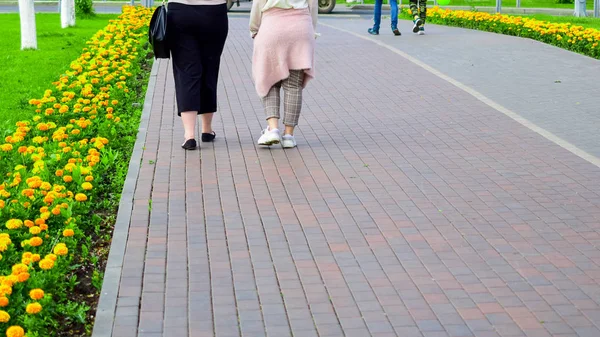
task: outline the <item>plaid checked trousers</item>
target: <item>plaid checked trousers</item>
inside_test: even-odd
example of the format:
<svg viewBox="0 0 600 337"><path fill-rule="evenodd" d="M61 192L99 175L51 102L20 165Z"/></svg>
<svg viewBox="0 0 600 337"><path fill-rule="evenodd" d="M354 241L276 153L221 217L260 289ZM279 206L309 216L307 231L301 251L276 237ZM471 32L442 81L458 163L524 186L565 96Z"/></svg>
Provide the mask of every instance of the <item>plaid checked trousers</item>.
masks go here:
<svg viewBox="0 0 600 337"><path fill-rule="evenodd" d="M286 126L297 126L302 106L302 94L304 78L304 70L290 70L290 76L274 85L266 96L261 99L265 108L266 115L266 119L275 118L280 119L280 103L281 105L280 91L283 86L284 94L284 113L283 124Z"/></svg>

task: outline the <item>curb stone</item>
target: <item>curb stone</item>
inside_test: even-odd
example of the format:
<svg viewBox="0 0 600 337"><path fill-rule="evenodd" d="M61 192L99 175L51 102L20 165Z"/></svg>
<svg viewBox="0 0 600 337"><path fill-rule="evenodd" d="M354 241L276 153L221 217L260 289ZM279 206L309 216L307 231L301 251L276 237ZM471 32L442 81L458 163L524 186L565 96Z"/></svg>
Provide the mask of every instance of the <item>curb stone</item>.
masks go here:
<svg viewBox="0 0 600 337"><path fill-rule="evenodd" d="M131 214L133 209L133 199L139 174L140 168L147 132L157 74L160 62L154 59L147 88L137 137L131 157L127 174L122 192L112 239L101 292L98 304L93 328L92 337L111 337L113 328L118 292L130 223Z"/></svg>

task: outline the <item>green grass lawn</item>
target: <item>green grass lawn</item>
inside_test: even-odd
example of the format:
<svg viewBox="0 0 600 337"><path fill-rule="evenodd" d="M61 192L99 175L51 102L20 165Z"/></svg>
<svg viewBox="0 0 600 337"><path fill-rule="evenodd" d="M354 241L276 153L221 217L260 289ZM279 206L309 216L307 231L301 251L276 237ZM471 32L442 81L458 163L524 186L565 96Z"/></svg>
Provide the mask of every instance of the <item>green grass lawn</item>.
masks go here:
<svg viewBox="0 0 600 337"><path fill-rule="evenodd" d="M42 97L43 93L64 71L68 70L70 63L79 56L87 41L99 30L106 26L109 19L117 18L117 15L99 15L93 18L85 19L77 19L76 27L64 29L60 27L60 14L47 14L37 13L36 18L38 50L32 51L20 51L20 23L18 14L0 14L0 29L2 36L0 40L0 101L0 135L3 135L9 123L14 126L14 122L31 117L34 111L28 104L29 99Z"/></svg>
<svg viewBox="0 0 600 337"><path fill-rule="evenodd" d="M589 17L583 18L567 16L555 16L543 14L536 14L532 15L521 15L527 17L531 17L539 20L551 22L562 23L570 22L570 23L588 28L594 28L600 30L600 18L595 18Z"/></svg>
<svg viewBox="0 0 600 337"><path fill-rule="evenodd" d="M574 9L574 4L558 4L553 0L521 0L521 7L526 8L559 8ZM450 4L447 6L484 6L495 7L496 1L494 0L450 0ZM502 7L516 7L516 0L502 0ZM593 0L586 0L586 9L591 10L593 9ZM376 0L364 0L364 4L373 4ZM337 0L337 4L347 4L346 0ZM402 5L408 6L408 0L402 0ZM428 0L428 6L433 6L433 0ZM383 0L386 5L389 0Z"/></svg>

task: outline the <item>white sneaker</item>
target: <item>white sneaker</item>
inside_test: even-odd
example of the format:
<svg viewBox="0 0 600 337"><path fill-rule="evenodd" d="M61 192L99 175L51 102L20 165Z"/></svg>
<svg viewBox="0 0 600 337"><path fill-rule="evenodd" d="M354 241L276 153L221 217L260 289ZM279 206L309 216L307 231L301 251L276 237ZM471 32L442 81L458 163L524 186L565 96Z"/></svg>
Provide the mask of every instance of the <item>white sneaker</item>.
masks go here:
<svg viewBox="0 0 600 337"><path fill-rule="evenodd" d="M277 129L273 129L271 130L267 127L266 129L262 131L262 134L258 141L258 145L264 145L268 146L276 144L278 144L281 142L281 138L280 131Z"/></svg>
<svg viewBox="0 0 600 337"><path fill-rule="evenodd" d="M287 134L282 136L282 147L285 148L293 148L297 146L297 144L294 136L292 135Z"/></svg>

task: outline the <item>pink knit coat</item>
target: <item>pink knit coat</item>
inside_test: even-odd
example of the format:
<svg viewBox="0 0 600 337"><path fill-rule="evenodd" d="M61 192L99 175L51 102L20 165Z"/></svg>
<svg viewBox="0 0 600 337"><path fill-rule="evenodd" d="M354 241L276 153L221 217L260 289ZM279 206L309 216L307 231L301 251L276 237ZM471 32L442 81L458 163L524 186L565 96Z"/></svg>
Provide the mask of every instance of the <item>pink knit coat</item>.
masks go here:
<svg viewBox="0 0 600 337"><path fill-rule="evenodd" d="M262 15L258 32L254 38L254 47L252 65L252 73L257 93L261 97L265 97L273 85L289 77L291 70L304 70L305 74L303 88L315 76L314 65L315 33L309 9L285 9L273 8L265 11Z"/></svg>

